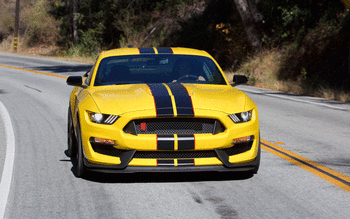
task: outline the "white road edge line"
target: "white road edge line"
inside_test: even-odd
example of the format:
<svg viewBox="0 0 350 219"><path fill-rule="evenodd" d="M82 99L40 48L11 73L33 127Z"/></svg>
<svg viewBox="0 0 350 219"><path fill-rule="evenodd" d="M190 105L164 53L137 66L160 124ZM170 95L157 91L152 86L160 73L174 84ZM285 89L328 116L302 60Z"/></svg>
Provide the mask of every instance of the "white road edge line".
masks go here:
<svg viewBox="0 0 350 219"><path fill-rule="evenodd" d="M300 102L316 105L331 108L341 110L346 110L345 108L333 106L328 104L315 102L307 100L305 100L294 98L282 96L278 94L270 94L262 92L256 91L251 90L243 88L242 89L241 87L237 89L239 89L245 92L248 92L258 94L262 94L264 95L273 97L278 98L290 100Z"/></svg>
<svg viewBox="0 0 350 219"><path fill-rule="evenodd" d="M0 218L4 218L6 206L9 194L11 183L12 178L14 161L15 151L15 140L14 133L11 121L9 114L7 110L1 101L0 102L0 115L3 121L5 129L6 141L6 152L4 164L3 171L0 184Z"/></svg>

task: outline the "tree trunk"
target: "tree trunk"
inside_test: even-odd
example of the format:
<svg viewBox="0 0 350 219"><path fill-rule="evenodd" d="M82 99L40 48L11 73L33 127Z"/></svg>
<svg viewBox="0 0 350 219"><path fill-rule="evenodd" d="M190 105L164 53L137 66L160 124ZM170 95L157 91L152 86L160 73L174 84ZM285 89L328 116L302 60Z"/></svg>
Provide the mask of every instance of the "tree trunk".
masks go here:
<svg viewBox="0 0 350 219"><path fill-rule="evenodd" d="M350 40L349 40L349 63L348 63L348 82L350 82ZM348 84L349 84L349 83Z"/></svg>
<svg viewBox="0 0 350 219"><path fill-rule="evenodd" d="M74 45L77 45L78 43L78 33L77 28L78 30L77 25L77 0L73 0L73 41Z"/></svg>
<svg viewBox="0 0 350 219"><path fill-rule="evenodd" d="M262 22L263 20L263 16L262 14L258 9L257 5L260 0L247 0L248 2L249 8L252 15L256 24L258 24Z"/></svg>
<svg viewBox="0 0 350 219"><path fill-rule="evenodd" d="M234 0L237 9L243 22L246 34L247 34L248 40L251 46L254 50L259 50L261 46L261 40L258 33L253 15L251 14L253 14L250 10L248 2L248 0Z"/></svg>

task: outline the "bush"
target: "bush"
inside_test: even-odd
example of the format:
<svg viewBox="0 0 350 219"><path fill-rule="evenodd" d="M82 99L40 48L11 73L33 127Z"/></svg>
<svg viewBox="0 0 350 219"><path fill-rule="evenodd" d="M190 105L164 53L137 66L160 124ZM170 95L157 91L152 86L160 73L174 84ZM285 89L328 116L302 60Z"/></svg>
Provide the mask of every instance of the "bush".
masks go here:
<svg viewBox="0 0 350 219"><path fill-rule="evenodd" d="M97 32L99 31L92 29L88 29L90 30L84 31L86 32L80 31L82 36L81 38L81 42L77 45L69 48L64 55L64 56L73 57L90 57L93 59L97 58L98 54L102 51L100 51L100 46L102 39L102 38Z"/></svg>
<svg viewBox="0 0 350 219"><path fill-rule="evenodd" d="M30 46L41 45L48 46L55 45L58 37L58 22L48 13L49 9L49 4L43 0L39 0L34 6L25 8L22 13L21 19L24 23L25 31L25 35L27 38L27 45Z"/></svg>

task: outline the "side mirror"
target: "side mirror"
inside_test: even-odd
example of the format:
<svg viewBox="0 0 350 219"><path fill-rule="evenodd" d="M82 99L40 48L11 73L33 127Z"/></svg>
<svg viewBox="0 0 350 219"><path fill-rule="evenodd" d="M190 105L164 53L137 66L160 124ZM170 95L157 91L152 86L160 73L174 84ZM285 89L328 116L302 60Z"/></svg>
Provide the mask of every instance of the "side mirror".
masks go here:
<svg viewBox="0 0 350 219"><path fill-rule="evenodd" d="M67 85L75 86L79 86L81 87L83 83L82 77L80 76L69 76L66 81Z"/></svg>
<svg viewBox="0 0 350 219"><path fill-rule="evenodd" d="M87 71L83 76L84 77L88 77L90 72L91 71Z"/></svg>
<svg viewBox="0 0 350 219"><path fill-rule="evenodd" d="M248 78L246 76L242 75L234 75L233 79L234 85L246 84L248 82Z"/></svg>

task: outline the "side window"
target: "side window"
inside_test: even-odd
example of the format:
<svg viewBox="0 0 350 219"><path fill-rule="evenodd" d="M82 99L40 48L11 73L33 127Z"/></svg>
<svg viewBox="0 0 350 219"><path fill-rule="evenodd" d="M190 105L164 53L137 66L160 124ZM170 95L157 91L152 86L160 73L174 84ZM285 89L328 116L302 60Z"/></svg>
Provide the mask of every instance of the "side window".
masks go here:
<svg viewBox="0 0 350 219"><path fill-rule="evenodd" d="M204 61L203 67L203 71L207 79L210 79L211 78L211 74L210 70L205 62Z"/></svg>
<svg viewBox="0 0 350 219"><path fill-rule="evenodd" d="M94 70L94 66L93 65L90 71L89 70L88 76L86 80L86 84L89 85L90 85L92 76Z"/></svg>
<svg viewBox="0 0 350 219"><path fill-rule="evenodd" d="M94 65L93 65L88 74L88 76L85 82L86 82L87 85L90 85L92 77L92 75L94 71L95 66L97 62L98 58L97 58Z"/></svg>

